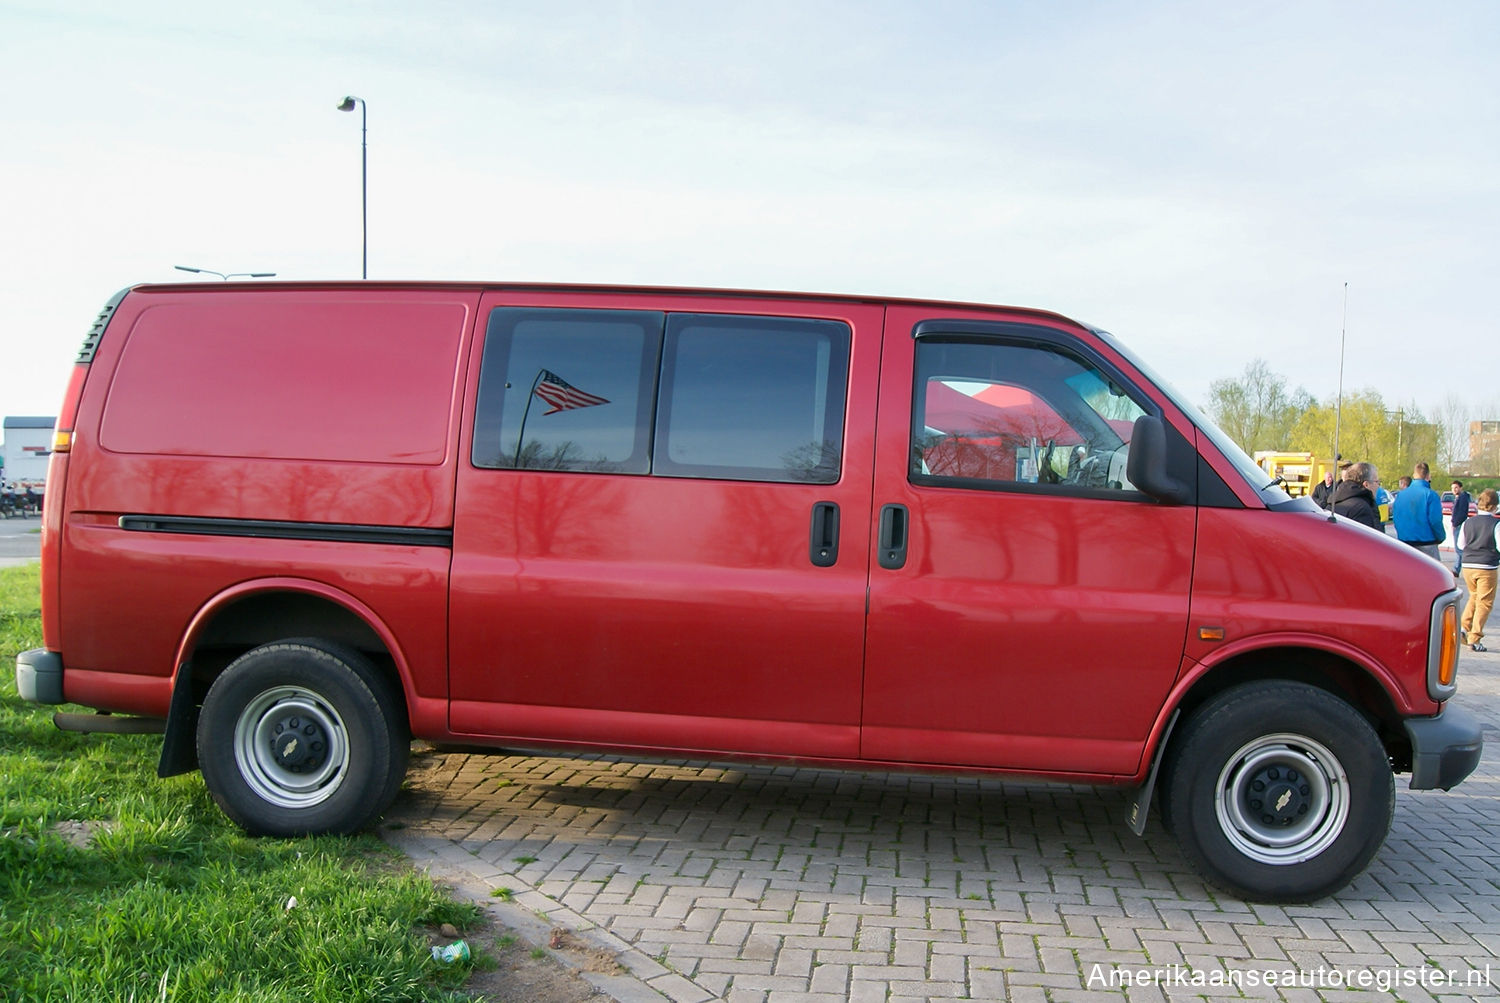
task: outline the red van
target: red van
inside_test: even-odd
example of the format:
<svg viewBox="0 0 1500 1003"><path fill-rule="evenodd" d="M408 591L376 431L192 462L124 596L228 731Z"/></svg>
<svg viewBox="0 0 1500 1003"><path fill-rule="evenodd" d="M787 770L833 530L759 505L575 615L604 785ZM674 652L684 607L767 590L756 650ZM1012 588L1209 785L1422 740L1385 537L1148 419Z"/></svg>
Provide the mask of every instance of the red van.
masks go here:
<svg viewBox="0 0 1500 1003"><path fill-rule="evenodd" d="M1246 898L1305 901L1340 889L1372 859L1392 823L1395 772L1419 789L1449 788L1473 771L1482 750L1478 720L1455 707L1458 595L1448 570L1395 541L1287 496L1249 458L1106 333L1041 310L887 299L678 289L363 283L137 286L114 298L87 337L61 411L45 506L42 566L45 647L19 656L16 676L25 698L112 712L58 715L61 726L85 730L163 729L162 776L200 768L218 804L253 834L347 832L370 824L390 804L404 773L410 740L927 770L971 770L1138 788L1129 823L1140 832L1154 791L1167 826L1207 878Z"/></svg>

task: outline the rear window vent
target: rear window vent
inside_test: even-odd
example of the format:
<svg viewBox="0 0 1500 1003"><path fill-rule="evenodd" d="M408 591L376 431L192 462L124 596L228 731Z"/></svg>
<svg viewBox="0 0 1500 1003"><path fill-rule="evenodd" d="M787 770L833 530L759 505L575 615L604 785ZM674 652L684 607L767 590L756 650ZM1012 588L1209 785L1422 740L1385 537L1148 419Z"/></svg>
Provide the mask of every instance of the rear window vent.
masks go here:
<svg viewBox="0 0 1500 1003"><path fill-rule="evenodd" d="M125 289L116 294L101 311L87 335L77 357L76 363L88 364L92 362L105 329L111 317L129 290Z"/></svg>

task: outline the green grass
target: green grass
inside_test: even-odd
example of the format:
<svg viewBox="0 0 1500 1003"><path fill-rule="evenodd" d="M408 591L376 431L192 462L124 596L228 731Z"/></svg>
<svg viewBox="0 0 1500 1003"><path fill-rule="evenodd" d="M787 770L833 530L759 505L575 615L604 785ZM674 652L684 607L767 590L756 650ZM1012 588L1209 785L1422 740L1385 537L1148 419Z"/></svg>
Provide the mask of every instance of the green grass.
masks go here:
<svg viewBox="0 0 1500 1003"><path fill-rule="evenodd" d="M0 1000L233 1001L453 1000L472 964L438 968L419 928L449 922L462 928L478 918L475 906L453 902L373 836L284 840L247 838L217 810L197 774L161 780L154 776L160 736L77 735L58 731L50 722L51 710L19 701L14 684L14 655L41 643L36 565L0 569ZM92 840L82 848L64 838L74 822L92 825Z"/></svg>

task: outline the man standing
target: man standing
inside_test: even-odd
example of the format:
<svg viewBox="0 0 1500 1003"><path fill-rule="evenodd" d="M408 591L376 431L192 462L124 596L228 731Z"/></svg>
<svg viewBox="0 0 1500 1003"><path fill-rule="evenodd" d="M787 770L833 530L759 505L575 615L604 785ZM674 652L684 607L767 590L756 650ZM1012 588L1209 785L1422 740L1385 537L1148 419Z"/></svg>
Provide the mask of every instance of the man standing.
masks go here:
<svg viewBox="0 0 1500 1003"><path fill-rule="evenodd" d="M1425 461L1415 465L1410 486L1399 492L1393 505L1393 515L1398 539L1440 562L1439 547L1444 538L1443 512L1440 498L1429 484L1429 466Z"/></svg>
<svg viewBox="0 0 1500 1003"><path fill-rule="evenodd" d="M1335 491L1333 470L1329 470L1324 473L1324 478L1313 490L1311 494L1313 501L1321 508L1331 510L1333 505L1333 495Z"/></svg>
<svg viewBox="0 0 1500 1003"><path fill-rule="evenodd" d="M1454 500L1450 518L1452 529L1452 537L1455 542L1455 557L1454 575L1460 575L1462 567L1462 548L1457 545L1462 525L1469 516L1470 495L1465 491L1462 482L1455 480L1451 485Z"/></svg>

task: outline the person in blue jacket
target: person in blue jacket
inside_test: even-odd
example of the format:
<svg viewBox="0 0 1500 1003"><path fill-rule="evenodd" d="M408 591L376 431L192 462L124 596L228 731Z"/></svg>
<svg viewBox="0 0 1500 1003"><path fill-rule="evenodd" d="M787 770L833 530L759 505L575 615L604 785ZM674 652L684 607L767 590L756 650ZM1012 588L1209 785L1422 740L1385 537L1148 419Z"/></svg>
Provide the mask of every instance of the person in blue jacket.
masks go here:
<svg viewBox="0 0 1500 1003"><path fill-rule="evenodd" d="M1429 468L1427 462L1418 462L1414 468L1411 485L1397 494L1393 507L1393 517L1398 539L1440 562L1439 547L1445 537L1442 504L1439 495L1431 488Z"/></svg>

